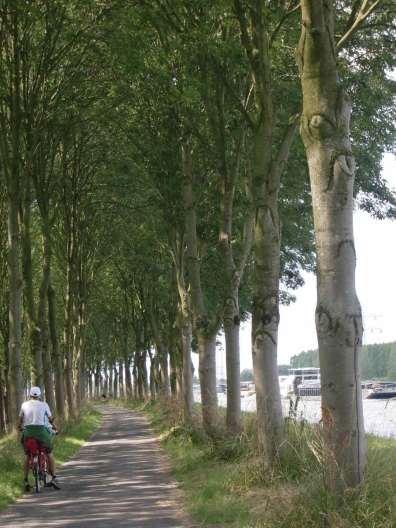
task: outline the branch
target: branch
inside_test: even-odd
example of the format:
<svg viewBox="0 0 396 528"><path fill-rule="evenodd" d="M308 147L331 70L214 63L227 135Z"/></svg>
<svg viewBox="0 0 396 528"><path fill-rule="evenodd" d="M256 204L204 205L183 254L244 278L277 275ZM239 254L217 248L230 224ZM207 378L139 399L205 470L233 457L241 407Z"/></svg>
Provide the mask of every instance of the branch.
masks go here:
<svg viewBox="0 0 396 528"><path fill-rule="evenodd" d="M337 51L343 48L345 44L352 36L356 31L379 4L381 0L376 0L368 7L369 0L363 0L361 7L358 12L354 21L347 31L345 33L339 40L336 45Z"/></svg>
<svg viewBox="0 0 396 528"><path fill-rule="evenodd" d="M234 5L235 11L239 24L241 32L241 40L243 45L245 49L250 63L252 64L254 63L253 50L253 45L248 33L248 22L245 15L241 2L238 0L234 0Z"/></svg>
<svg viewBox="0 0 396 528"><path fill-rule="evenodd" d="M271 168L270 177L271 187L278 189L281 175L289 157L291 147L293 143L295 136L300 120L300 113L291 118L283 139L277 154L276 158L272 164Z"/></svg>
<svg viewBox="0 0 396 528"><path fill-rule="evenodd" d="M270 37L269 43L269 47L271 48L282 26L288 17L301 8L301 3L298 3L297 5L288 11L286 11L281 19L273 32Z"/></svg>
<svg viewBox="0 0 396 528"><path fill-rule="evenodd" d="M238 272L239 276L239 280L242 281L243 276L249 256L250 256L253 243L253 239L255 216L255 211L253 207L251 207L250 212L245 222L244 227L244 234L243 241L242 256L239 265Z"/></svg>
<svg viewBox="0 0 396 528"><path fill-rule="evenodd" d="M212 57L212 60L215 66L216 66L215 73L220 76L226 88L228 93L237 105L239 110L246 120L250 128L255 128L255 123L248 111L248 107L253 89L253 85L249 90L248 94L243 102L235 91L234 88L227 77L221 64L215 57Z"/></svg>

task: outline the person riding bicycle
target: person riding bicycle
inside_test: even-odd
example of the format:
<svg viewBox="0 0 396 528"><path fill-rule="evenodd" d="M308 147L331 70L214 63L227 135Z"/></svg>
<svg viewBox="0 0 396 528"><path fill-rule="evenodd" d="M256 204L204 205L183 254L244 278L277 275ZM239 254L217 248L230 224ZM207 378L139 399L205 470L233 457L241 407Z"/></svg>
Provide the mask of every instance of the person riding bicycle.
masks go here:
<svg viewBox="0 0 396 528"><path fill-rule="evenodd" d="M50 485L60 490L55 471L55 462L52 451L54 431L56 431L54 424L54 419L47 403L40 401L41 391L39 387L32 387L30 390L30 399L23 403L19 415L19 428L22 432L22 444L28 438L34 438L40 442L45 448L47 454L49 474L52 478ZM25 448L26 458L24 472L24 481L25 491L30 491L30 487L28 482L29 466L29 455ZM49 423L52 427L48 427Z"/></svg>

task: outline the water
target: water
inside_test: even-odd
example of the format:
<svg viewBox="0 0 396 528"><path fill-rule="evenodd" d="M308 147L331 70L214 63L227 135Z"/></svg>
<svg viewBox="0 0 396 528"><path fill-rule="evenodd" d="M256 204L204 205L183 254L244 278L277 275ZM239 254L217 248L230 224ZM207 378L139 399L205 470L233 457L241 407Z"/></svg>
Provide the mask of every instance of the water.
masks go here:
<svg viewBox="0 0 396 528"><path fill-rule="evenodd" d="M396 398L387 400L363 399L363 408L365 429L367 433L373 434L377 436L392 438L396 438ZM317 423L321 418L320 398L316 399L301 398L298 405L297 414L298 418L302 418L311 423ZM241 398L241 407L243 411L255 412L256 408L256 402L255 395L247 396ZM283 414L287 417L289 410L289 399L282 399ZM219 405L226 407L226 394L218 394ZM195 393L195 399L200 402L200 395Z"/></svg>
<svg viewBox="0 0 396 528"><path fill-rule="evenodd" d="M363 399L363 409L365 428L366 432L383 437L387 437L396 438L396 398L387 400ZM301 398L298 405L297 416L306 420L311 423L317 423L321 418L321 399L309 399ZM256 405L255 395L243 397L241 400L241 406L243 411L256 411ZM283 412L286 417L289 411L289 399L282 399ZM225 406L226 404L226 395L222 393L219 397L219 404Z"/></svg>

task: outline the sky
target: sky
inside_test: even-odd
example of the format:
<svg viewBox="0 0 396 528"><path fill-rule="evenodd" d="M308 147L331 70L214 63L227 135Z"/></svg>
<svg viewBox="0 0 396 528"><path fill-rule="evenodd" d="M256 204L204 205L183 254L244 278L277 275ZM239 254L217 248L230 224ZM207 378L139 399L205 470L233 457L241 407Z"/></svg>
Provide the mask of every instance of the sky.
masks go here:
<svg viewBox="0 0 396 528"><path fill-rule="evenodd" d="M356 288L362 306L364 329L363 342L366 344L380 342L396 341L396 312L395 308L396 296L396 221L374 219L367 213L356 210L354 216L354 231L357 256L356 277ZM293 293L296 297L296 302L289 306L282 306L280 310L280 319L278 345L278 364L288 364L291 357L302 351L317 348L314 314L316 302L316 277L312 274L304 274L305 285ZM241 369L252 368L250 332L251 328L250 321L242 325L240 338L241 360ZM385 154L383 162L383 176L396 192L396 158L390 154ZM217 352L217 377L225 377L225 359L224 344L219 344ZM195 363L197 363L197 355L193 354Z"/></svg>

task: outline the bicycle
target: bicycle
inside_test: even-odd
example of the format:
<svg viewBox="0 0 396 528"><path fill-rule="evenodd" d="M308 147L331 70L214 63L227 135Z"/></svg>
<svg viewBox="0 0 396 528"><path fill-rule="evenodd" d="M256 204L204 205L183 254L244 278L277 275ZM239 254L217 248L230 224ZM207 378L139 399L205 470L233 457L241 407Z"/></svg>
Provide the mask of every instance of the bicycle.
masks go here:
<svg viewBox="0 0 396 528"><path fill-rule="evenodd" d="M46 448L37 439L30 437L24 441L25 450L29 458L29 470L31 470L34 477L34 489L36 493L39 493L41 489L47 486L48 482L47 475L48 477L48 461Z"/></svg>

